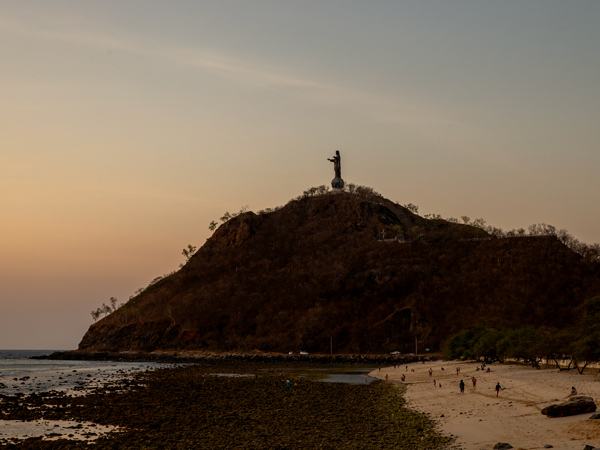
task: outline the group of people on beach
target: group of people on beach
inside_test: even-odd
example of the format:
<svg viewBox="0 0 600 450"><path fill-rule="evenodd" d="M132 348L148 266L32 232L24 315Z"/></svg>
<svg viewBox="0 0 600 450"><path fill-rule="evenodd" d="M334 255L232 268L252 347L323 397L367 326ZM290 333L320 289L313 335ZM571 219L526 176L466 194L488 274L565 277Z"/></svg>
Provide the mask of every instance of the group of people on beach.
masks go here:
<svg viewBox="0 0 600 450"><path fill-rule="evenodd" d="M461 379L459 383L459 387L461 395L462 394L464 394L465 385L464 380ZM496 392L496 396L498 397L499 393L503 388L501 386L499 382L498 381L495 388ZM475 377L472 377L471 380L473 385L473 389L476 389L476 383L477 381Z"/></svg>
<svg viewBox="0 0 600 450"><path fill-rule="evenodd" d="M478 379L472 373L465 378L464 374L461 374L461 367L454 367L457 376L460 395L465 395L465 387L469 380L472 382L473 393L476 393ZM442 384L435 375L440 371L439 375L443 378L448 378L449 373L442 367L435 368L429 367L422 372L426 371L430 378L433 382L434 388L442 388ZM475 370L479 373L488 373L492 372L491 368L484 362L479 366L475 366ZM494 387L496 397L500 397L500 392L510 388L497 381ZM401 373L401 381L404 382L410 376L408 372L415 372L416 367L412 368L407 365L405 368L405 373ZM577 389L573 387L567 397L570 397L578 395ZM480 381L482 376L485 382L486 375L479 375ZM485 389L482 393L486 397ZM509 396L508 400L512 399ZM419 379L417 378L417 383Z"/></svg>
<svg viewBox="0 0 600 450"><path fill-rule="evenodd" d="M464 394L465 385L464 380L461 379L459 385L461 395L462 394ZM475 377L473 377L472 376L471 381L473 385L473 389L476 389L476 383L477 381Z"/></svg>
<svg viewBox="0 0 600 450"><path fill-rule="evenodd" d="M477 371L481 370L485 372L491 372L490 368L485 366L487 365L483 361L481 368L477 367ZM465 387L465 383L462 378L459 382L460 393L464 395ZM498 398L500 390L505 390L498 381L495 387L496 395ZM471 380L474 389L476 389L477 380L473 375L470 380ZM442 384L434 379L433 382L434 387L442 387ZM429 367L428 371L429 377L433 377L433 369ZM403 383L406 379L405 374L401 374L401 380ZM456 367L456 373L458 377L460 374L460 367ZM576 395L576 391L574 387L570 395ZM407 373L409 368L408 365L405 368ZM444 371L443 366L440 371ZM387 374L386 376L386 382L388 379ZM414 372L414 369L411 370Z"/></svg>

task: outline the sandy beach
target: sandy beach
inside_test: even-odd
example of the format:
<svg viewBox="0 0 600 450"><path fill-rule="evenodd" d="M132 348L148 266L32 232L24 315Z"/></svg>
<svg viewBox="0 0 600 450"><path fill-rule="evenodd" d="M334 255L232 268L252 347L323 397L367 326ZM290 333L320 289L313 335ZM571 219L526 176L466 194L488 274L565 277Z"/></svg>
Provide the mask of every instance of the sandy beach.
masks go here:
<svg viewBox="0 0 600 450"><path fill-rule="evenodd" d="M555 368L544 368L540 370L522 365L490 364L491 373L478 370L481 364L453 361L436 361L391 367L384 367L369 374L390 382L400 382L403 374L407 389L406 398L410 407L427 414L438 423L441 432L455 436L460 447L466 450L479 449L492 449L497 442L507 442L515 448L530 449L554 448L565 450L581 450L587 445L600 446L600 420L588 420L590 413L562 418L548 418L540 413L545 406L564 401L574 386L579 394L591 396L598 405L600 397L600 378L597 373L580 375L576 371L560 372ZM465 384L465 394L460 393L459 385L461 378ZM496 398L495 386L499 382L503 389ZM472 382L472 377L476 377L476 387Z"/></svg>

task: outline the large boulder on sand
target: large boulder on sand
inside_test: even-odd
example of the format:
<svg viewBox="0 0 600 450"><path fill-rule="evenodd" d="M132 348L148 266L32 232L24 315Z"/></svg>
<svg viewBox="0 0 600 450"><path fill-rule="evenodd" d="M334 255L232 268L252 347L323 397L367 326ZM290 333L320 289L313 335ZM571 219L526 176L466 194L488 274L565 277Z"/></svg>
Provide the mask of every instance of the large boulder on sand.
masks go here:
<svg viewBox="0 0 600 450"><path fill-rule="evenodd" d="M511 444L498 442L493 448L495 450L508 450L513 448L513 446L509 445Z"/></svg>
<svg viewBox="0 0 600 450"><path fill-rule="evenodd" d="M596 405L591 397L585 396L573 396L568 401L558 404L547 406L540 412L549 417L561 417L574 415L593 412L596 411Z"/></svg>

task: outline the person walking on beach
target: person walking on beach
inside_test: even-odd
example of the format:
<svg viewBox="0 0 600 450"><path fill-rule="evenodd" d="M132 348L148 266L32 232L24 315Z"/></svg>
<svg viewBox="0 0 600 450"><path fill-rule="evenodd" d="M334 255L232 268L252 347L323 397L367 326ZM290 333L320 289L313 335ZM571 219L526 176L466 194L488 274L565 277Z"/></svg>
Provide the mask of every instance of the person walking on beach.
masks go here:
<svg viewBox="0 0 600 450"><path fill-rule="evenodd" d="M475 389L476 387L476 378L474 377L472 377L473 388Z"/></svg>
<svg viewBox="0 0 600 450"><path fill-rule="evenodd" d="M459 384L460 389L460 393L463 394L464 394L464 392L465 384L463 380L461 380Z"/></svg>
<svg viewBox="0 0 600 450"><path fill-rule="evenodd" d="M429 368L429 376L431 377L433 373L433 372L432 368Z"/></svg>
<svg viewBox="0 0 600 450"><path fill-rule="evenodd" d="M500 390L502 389L499 382L498 382L495 388L497 397L498 397L499 393Z"/></svg>

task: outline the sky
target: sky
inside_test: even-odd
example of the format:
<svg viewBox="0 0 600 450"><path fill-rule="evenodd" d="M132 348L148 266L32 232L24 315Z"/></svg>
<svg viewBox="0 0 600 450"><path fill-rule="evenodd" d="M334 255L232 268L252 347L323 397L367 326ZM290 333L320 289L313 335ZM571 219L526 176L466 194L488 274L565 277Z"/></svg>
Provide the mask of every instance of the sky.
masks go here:
<svg viewBox="0 0 600 450"><path fill-rule="evenodd" d="M371 187L393 202L417 204L420 214L477 218L506 230L543 222L567 230L584 243L600 243L600 125L600 2L593 0L408 0L340 1L326 0L154 1L40 1L2 0L0 10L0 349L75 349L92 321L91 311L115 296L121 303L154 278L177 269L184 260L181 251L189 244L201 246L210 235L209 222L246 206L253 211L283 205L310 187L331 183L334 167L326 160L340 149L344 181Z"/></svg>

